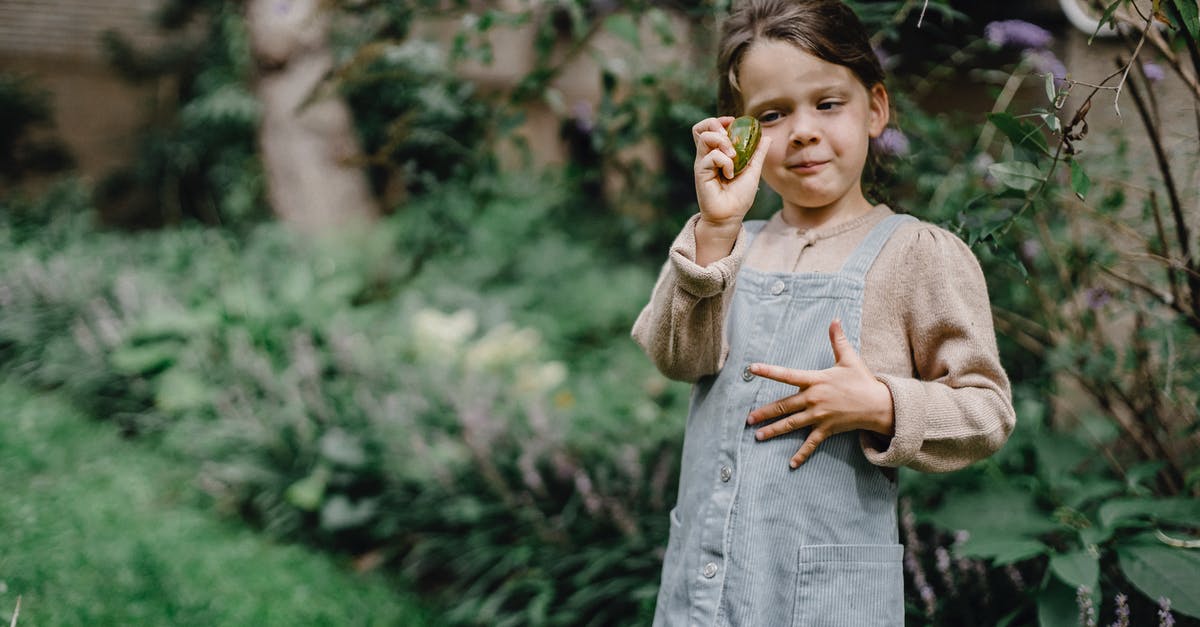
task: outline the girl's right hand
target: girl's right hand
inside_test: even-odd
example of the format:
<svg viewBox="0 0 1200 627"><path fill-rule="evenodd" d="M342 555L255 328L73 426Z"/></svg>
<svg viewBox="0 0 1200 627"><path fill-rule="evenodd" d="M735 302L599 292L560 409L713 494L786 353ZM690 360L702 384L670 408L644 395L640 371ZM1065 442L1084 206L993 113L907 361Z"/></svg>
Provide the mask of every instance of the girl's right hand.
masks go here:
<svg viewBox="0 0 1200 627"><path fill-rule="evenodd" d="M764 135L750 161L740 174L734 177L734 158L736 154L726 128L736 119L728 115L717 118L708 118L694 125L692 130L697 150L695 164L695 183L702 223L716 233L732 233L735 237L744 217L751 207L757 192L762 166L772 139Z"/></svg>

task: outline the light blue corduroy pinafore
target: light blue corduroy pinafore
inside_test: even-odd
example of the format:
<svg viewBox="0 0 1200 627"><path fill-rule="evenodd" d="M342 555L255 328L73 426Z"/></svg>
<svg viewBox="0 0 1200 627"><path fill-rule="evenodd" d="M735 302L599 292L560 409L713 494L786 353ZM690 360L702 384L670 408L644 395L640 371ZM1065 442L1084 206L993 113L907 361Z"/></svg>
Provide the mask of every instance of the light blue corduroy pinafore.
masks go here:
<svg viewBox="0 0 1200 627"><path fill-rule="evenodd" d="M835 363L828 335L829 323L838 317L850 342L860 351L861 312L866 273L895 228L912 217L893 214L876 225L837 273L768 273L744 267L739 272L726 324L730 352L720 373L702 379L694 386L685 435L678 500L671 514L671 529L657 602L654 625L684 625L873 627L903 625L902 546L897 543L896 484L863 456L857 431L828 438L804 464L794 471L787 465L807 434L807 429L759 442L745 422L750 410L796 392L795 387L752 375L747 365L758 362L808 370L826 369ZM747 222L747 232L754 236L764 223Z"/></svg>

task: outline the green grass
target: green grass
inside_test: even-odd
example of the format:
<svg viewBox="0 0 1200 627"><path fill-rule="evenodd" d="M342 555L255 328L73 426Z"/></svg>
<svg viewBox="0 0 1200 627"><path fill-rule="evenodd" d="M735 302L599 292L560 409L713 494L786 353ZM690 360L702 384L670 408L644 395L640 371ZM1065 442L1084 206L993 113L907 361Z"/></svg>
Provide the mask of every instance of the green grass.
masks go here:
<svg viewBox="0 0 1200 627"><path fill-rule="evenodd" d="M222 520L201 506L191 482L195 470L146 444L121 440L112 426L92 421L61 399L0 382L0 624L7 627L20 595L19 625L406 625L432 624L427 613L410 593L379 575L357 575L332 558L303 547L277 544L236 521Z"/></svg>

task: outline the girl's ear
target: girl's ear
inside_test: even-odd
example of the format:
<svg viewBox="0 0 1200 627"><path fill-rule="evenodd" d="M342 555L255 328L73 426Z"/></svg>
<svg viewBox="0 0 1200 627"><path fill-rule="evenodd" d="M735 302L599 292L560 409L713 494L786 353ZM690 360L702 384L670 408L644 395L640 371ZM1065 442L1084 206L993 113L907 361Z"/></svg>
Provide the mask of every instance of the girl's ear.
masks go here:
<svg viewBox="0 0 1200 627"><path fill-rule="evenodd" d="M885 87L882 83L877 83L869 90L870 102L869 131L869 137L875 138L879 136L886 127L890 119L890 103L888 93Z"/></svg>

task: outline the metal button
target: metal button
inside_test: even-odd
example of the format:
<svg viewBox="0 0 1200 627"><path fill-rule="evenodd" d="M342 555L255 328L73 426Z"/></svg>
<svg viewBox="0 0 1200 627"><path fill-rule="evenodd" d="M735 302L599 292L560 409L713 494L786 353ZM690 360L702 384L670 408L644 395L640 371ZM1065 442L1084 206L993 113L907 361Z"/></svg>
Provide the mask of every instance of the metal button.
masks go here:
<svg viewBox="0 0 1200 627"><path fill-rule="evenodd" d="M705 578L713 578L717 574L718 568L717 564L710 562L703 567L702 573Z"/></svg>
<svg viewBox="0 0 1200 627"><path fill-rule="evenodd" d="M774 295L780 295L785 289L785 283L781 280L777 280L771 287L771 293Z"/></svg>
<svg viewBox="0 0 1200 627"><path fill-rule="evenodd" d="M744 369L742 373L742 377L744 381L750 381L756 376L752 373L749 364Z"/></svg>
<svg viewBox="0 0 1200 627"><path fill-rule="evenodd" d="M720 470L720 479L724 482L728 482L732 477L733 472L731 467L727 465L723 465Z"/></svg>

